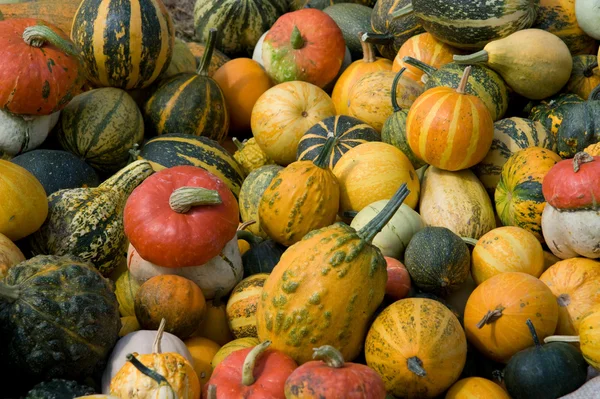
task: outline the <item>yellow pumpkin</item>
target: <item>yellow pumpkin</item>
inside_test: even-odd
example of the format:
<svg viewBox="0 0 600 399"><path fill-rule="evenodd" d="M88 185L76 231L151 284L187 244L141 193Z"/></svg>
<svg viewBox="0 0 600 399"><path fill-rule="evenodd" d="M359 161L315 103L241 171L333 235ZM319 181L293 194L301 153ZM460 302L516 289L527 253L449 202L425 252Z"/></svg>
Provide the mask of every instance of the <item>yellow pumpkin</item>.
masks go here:
<svg viewBox="0 0 600 399"><path fill-rule="evenodd" d="M410 161L402 151L392 145L380 142L367 142L353 148L344 154L335 166L333 172L340 184L340 215L347 211L354 211L358 212L368 205L377 201L391 198L402 183L406 183L410 192L404 203L414 210L418 202L420 190L420 183L416 173Z"/></svg>
<svg viewBox="0 0 600 399"><path fill-rule="evenodd" d="M119 310L122 317L135 316L134 303L136 295L140 287L140 283L134 278L132 278L130 272L127 270L120 275L116 282L116 289L115 293L119 304Z"/></svg>
<svg viewBox="0 0 600 399"><path fill-rule="evenodd" d="M18 165L8 161L0 160L0 197L1 201L0 212L0 234L3 234L11 240L16 241L33 233L41 227L48 215L48 203L46 194L42 185L29 171Z"/></svg>
<svg viewBox="0 0 600 399"><path fill-rule="evenodd" d="M497 384L489 380L479 377L468 377L460 380L453 385L446 394L445 399L511 399L505 390L504 390Z"/></svg>
<svg viewBox="0 0 600 399"><path fill-rule="evenodd" d="M230 295L226 308L227 317L230 329L235 338L252 337L257 337L256 324L256 308L265 282L269 274L265 273L259 273L250 276L244 279L234 287Z"/></svg>
<svg viewBox="0 0 600 399"><path fill-rule="evenodd" d="M242 349L253 347L260 344L260 342L257 338L253 337L246 337L233 340L229 342L222 346L214 356L211 362L211 365L214 371L217 366L220 363L230 354L235 351Z"/></svg>
<svg viewBox="0 0 600 399"><path fill-rule="evenodd" d="M587 147L584 151L589 154L593 156L600 156L600 142L598 142Z"/></svg>
<svg viewBox="0 0 600 399"><path fill-rule="evenodd" d="M193 366L202 386L204 386L209 380L212 374L213 369L211 365L212 360L221 347L220 345L215 342L203 337L194 337L186 339L184 342L193 359Z"/></svg>
<svg viewBox="0 0 600 399"><path fill-rule="evenodd" d="M9 238L4 235L0 233L0 279L4 278L8 272L9 269L17 264L26 260L26 259L21 251Z"/></svg>
<svg viewBox="0 0 600 399"><path fill-rule="evenodd" d="M191 336L194 337L198 336L207 338L223 346L234 339L228 325L226 313L226 303L222 301L222 297L219 294L214 300L206 302L206 312L204 318L196 332Z"/></svg>
<svg viewBox="0 0 600 399"><path fill-rule="evenodd" d="M593 308L581 319L579 332L580 340L580 348L583 355L587 362L593 367L598 370L600 370L600 306L597 305Z"/></svg>
<svg viewBox="0 0 600 399"><path fill-rule="evenodd" d="M540 280L548 286L556 298L559 308L559 315L558 324L555 333L561 335L578 335L581 317L593 307L600 304L600 262L584 258L572 258L557 262L541 275Z"/></svg>

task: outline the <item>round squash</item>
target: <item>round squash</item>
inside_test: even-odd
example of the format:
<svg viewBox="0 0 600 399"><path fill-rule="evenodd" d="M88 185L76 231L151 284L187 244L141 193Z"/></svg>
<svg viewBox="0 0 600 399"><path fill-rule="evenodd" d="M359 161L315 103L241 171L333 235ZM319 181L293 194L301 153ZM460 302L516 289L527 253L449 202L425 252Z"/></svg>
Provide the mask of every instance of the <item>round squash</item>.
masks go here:
<svg viewBox="0 0 600 399"><path fill-rule="evenodd" d="M60 112L56 112L49 115L33 116L23 117L0 109L0 156L8 157L12 157L39 147L46 139L49 133L59 120Z"/></svg>
<svg viewBox="0 0 600 399"><path fill-rule="evenodd" d="M511 399L509 395L497 384L484 378L478 377L468 377L470 378L465 378L458 381L450 388L446 394L445 399Z"/></svg>
<svg viewBox="0 0 600 399"><path fill-rule="evenodd" d="M7 274L9 269L14 266L26 260L25 256L23 254L19 248L7 237L3 234L0 233L0 279L3 279Z"/></svg>
<svg viewBox="0 0 600 399"><path fill-rule="evenodd" d="M232 291L226 306L227 317L230 330L235 338L253 337L257 337L256 322L256 309L265 282L268 277L268 273L259 273L246 278L236 285Z"/></svg>
<svg viewBox="0 0 600 399"><path fill-rule="evenodd" d="M190 353L193 361L192 364L197 375L200 381L201 386L204 386L209 380L213 370L211 363L212 360L221 347L220 345L204 337L195 337L186 339L184 342Z"/></svg>
<svg viewBox="0 0 600 399"><path fill-rule="evenodd" d="M320 121L335 114L335 107L330 97L321 88L306 82L294 81L282 83L269 89L259 97L252 111L251 122L252 132L257 142L266 154L278 164L285 166L295 161L299 142L306 131Z"/></svg>
<svg viewBox="0 0 600 399"><path fill-rule="evenodd" d="M410 298L400 300L387 307L374 321L368 333L365 343L365 354L367 365L373 369L382 377L387 391L398 397L414 397L433 398L445 391L457 380L466 362L467 344L464 332L457 318L443 304L430 299Z"/></svg>
<svg viewBox="0 0 600 399"><path fill-rule="evenodd" d="M252 347L256 346L260 344L259 338L251 337L246 337L233 340L223 345L214 356L211 363L213 370L228 356L233 352L243 349Z"/></svg>
<svg viewBox="0 0 600 399"><path fill-rule="evenodd" d="M478 286L472 293L467 302L464 317L464 325L468 341L483 354L494 361L506 363L516 353L531 346L531 335L526 323L526 319L531 319L534 324L539 335L544 338L553 334L557 326L559 311L556 300L550 289L542 282L531 275L519 272L505 272L490 278Z"/></svg>
<svg viewBox="0 0 600 399"><path fill-rule="evenodd" d="M573 57L573 68L567 86L568 92L575 94L584 99L588 98L594 88L600 84L600 70L598 67L598 57L595 55L578 55Z"/></svg>
<svg viewBox="0 0 600 399"><path fill-rule="evenodd" d="M362 43L362 33L368 31L372 28L370 22L372 11L372 7L375 1L369 0L365 2L359 0L351 3L345 3L335 2L338 4L331 4L322 10L331 17L341 29L352 60L360 60L364 54Z"/></svg>

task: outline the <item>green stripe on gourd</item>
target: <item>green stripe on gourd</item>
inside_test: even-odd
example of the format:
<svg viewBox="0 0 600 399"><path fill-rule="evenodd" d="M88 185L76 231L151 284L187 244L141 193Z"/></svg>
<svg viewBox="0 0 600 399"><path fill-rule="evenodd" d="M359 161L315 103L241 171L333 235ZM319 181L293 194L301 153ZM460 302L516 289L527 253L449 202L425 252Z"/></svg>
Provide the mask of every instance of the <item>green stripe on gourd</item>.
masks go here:
<svg viewBox="0 0 600 399"><path fill-rule="evenodd" d="M534 121L538 121L556 138L560 126L563 120L565 112L574 105L584 102L584 100L575 94L567 93L561 93L542 101L531 109L528 118Z"/></svg>

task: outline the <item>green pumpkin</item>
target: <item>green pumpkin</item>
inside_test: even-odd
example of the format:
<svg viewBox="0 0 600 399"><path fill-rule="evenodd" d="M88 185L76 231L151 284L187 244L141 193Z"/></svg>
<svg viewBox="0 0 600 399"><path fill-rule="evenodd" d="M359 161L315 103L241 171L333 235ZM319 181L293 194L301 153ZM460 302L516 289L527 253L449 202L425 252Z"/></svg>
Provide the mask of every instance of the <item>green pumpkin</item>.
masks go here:
<svg viewBox="0 0 600 399"><path fill-rule="evenodd" d="M247 231L237 231L238 239L242 239L247 241L251 247L242 255L242 259L245 277L261 273L270 273L277 264L287 248L271 239L262 240L262 238L258 237Z"/></svg>
<svg viewBox="0 0 600 399"><path fill-rule="evenodd" d="M75 381L60 379L52 379L54 380L41 382L32 388L27 394L24 399L53 399L78 398L76 397L91 395L97 393L94 389L88 386L79 384Z"/></svg>
<svg viewBox="0 0 600 399"><path fill-rule="evenodd" d="M395 76L392 84L391 95L391 100L394 112L385 122L381 131L381 141L394 146L401 150L408 158L416 170L427 164L416 156L408 144L406 133L406 120L409 110L401 108L397 101L397 85L402 75L406 68L402 68Z"/></svg>
<svg viewBox="0 0 600 399"><path fill-rule="evenodd" d="M459 288L469 277L470 269L470 253L468 248L461 238L445 227L436 227L428 226L415 233L407 247L404 256L404 263L411 277L411 281L421 290L441 296L445 296Z"/></svg>
<svg viewBox="0 0 600 399"><path fill-rule="evenodd" d="M557 136L558 130L563 121L565 112L574 105L584 102L584 100L575 94L567 93L561 93L540 102L531 109L528 118L534 121L538 121L555 137Z"/></svg>
<svg viewBox="0 0 600 399"><path fill-rule="evenodd" d="M504 370L504 382L509 393L513 399L555 399L573 392L586 382L588 365L579 351L573 346L564 342L553 342L543 345L540 342L532 322L528 318L527 323L533 338L534 346L523 350L514 355L509 361Z"/></svg>
<svg viewBox="0 0 600 399"><path fill-rule="evenodd" d="M331 17L341 29L347 46L351 54L353 60L363 59L363 52L361 42L359 35L360 32L368 32L371 28L371 22L372 6L376 2L372 2L373 4L369 5L346 3L341 3L327 6L323 11Z"/></svg>

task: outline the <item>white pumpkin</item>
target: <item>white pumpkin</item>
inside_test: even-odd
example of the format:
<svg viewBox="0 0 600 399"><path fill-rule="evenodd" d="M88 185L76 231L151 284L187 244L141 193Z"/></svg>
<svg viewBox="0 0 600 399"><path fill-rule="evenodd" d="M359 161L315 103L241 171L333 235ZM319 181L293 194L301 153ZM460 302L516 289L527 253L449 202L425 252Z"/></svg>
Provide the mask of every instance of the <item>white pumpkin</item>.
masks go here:
<svg viewBox="0 0 600 399"><path fill-rule="evenodd" d="M544 239L552 253L557 257L561 259L567 259L581 256L593 259L600 258L600 209L594 210L560 211L549 204L546 205L542 214L542 231Z"/></svg>
<svg viewBox="0 0 600 399"><path fill-rule="evenodd" d="M196 283L201 289L206 299L210 300L214 298L218 292L228 294L243 277L243 267L236 236L233 239L226 244L221 254L213 258L205 264L197 266L177 268L170 268L158 266L143 259L131 244L129 246L127 260L130 273L133 278L141 284L151 278L158 275L178 275L186 278Z"/></svg>
<svg viewBox="0 0 600 399"><path fill-rule="evenodd" d="M420 215L406 204L402 204L391 219L374 238L372 243L381 250L383 255L397 259L401 259L407 246L413 235L424 227L424 223ZM381 200L368 205L356 214L350 225L358 231L382 211L389 200Z"/></svg>
<svg viewBox="0 0 600 399"><path fill-rule="evenodd" d="M50 115L36 116L25 116L16 115L0 110L0 153L4 153L10 156L15 156L21 153L35 149L42 144L58 121L61 112L59 111Z"/></svg>
<svg viewBox="0 0 600 399"><path fill-rule="evenodd" d="M587 35L597 40L600 40L600 0L575 0L575 12L578 25Z"/></svg>
<svg viewBox="0 0 600 399"><path fill-rule="evenodd" d="M253 51L252 59L257 62L261 65L264 66L263 60L262 57L262 46L265 38L268 32L268 29L259 39Z"/></svg>

